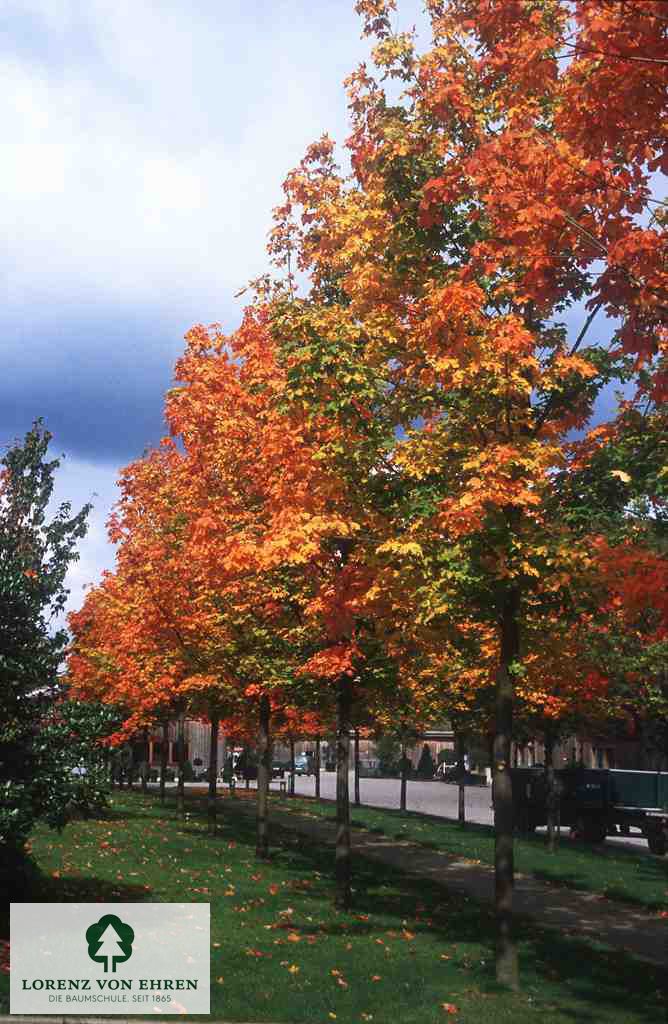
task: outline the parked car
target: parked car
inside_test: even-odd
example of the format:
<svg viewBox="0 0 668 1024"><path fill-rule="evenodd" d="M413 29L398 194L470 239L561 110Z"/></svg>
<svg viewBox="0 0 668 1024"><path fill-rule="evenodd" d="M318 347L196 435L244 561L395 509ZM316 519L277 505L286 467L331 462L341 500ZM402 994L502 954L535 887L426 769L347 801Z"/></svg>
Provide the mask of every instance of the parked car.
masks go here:
<svg viewBox="0 0 668 1024"><path fill-rule="evenodd" d="M289 763L287 767L284 761L274 760L271 767L271 774L272 778L283 778L285 774L286 768L289 770Z"/></svg>
<svg viewBox="0 0 668 1024"><path fill-rule="evenodd" d="M301 775L306 775L308 776L314 773L314 769L313 758L306 754L300 754L295 757L295 773Z"/></svg>

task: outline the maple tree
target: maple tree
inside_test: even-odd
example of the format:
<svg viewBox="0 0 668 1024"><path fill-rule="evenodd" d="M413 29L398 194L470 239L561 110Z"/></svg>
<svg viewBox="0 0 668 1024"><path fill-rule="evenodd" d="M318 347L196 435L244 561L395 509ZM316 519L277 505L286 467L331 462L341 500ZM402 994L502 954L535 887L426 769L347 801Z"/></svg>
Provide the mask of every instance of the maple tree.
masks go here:
<svg viewBox="0 0 668 1024"><path fill-rule="evenodd" d="M557 478L569 476L607 437L591 424L596 399L614 378L637 387L632 407L658 406L666 393L665 232L661 203L652 197L650 174L665 167L664 141L657 129L666 111L665 20L657 3L428 0L433 45L418 55L413 34L393 31L391 1L358 0L365 33L374 39L375 76L364 64L348 80L352 119L350 176L340 174L327 136L309 149L301 165L288 176L271 246L279 264L296 252L298 268L311 275L307 301L291 303L292 338L299 338L298 320L336 323L334 363L339 380L355 379L360 407L377 380L384 380L383 408L399 430L391 462L413 486L392 543L392 554L408 563L435 549L446 550L438 581L444 618L493 626L490 653L496 661L494 779L496 844L497 978L517 986L516 955L512 938L512 801L509 769L513 702L525 652L524 620L571 613L571 583L591 572L590 539L565 513ZM299 390L313 392L313 377L323 379L310 336L293 364ZM611 345L591 331L598 312L618 319ZM615 91L620 111L609 118L603 98ZM568 331L564 316L580 314L581 324Z"/></svg>
<svg viewBox="0 0 668 1024"><path fill-rule="evenodd" d="M377 475L380 431L369 435L367 410L355 398L354 381L347 395L331 375L336 344L328 355L316 343L325 336L321 321L328 311L318 310L312 323L295 320L290 302L280 292L270 301L265 299L248 308L241 328L226 338L216 326L191 330L186 354L176 367L180 386L168 395L167 412L172 431L180 436L193 464L192 483L198 490L194 504L199 510L192 537L199 551L192 556L209 562L213 588L220 587L223 576L236 576L242 590L255 578L264 596L262 606L273 622L273 652L266 651L264 686L270 673L280 677L284 706L291 706L290 692L304 695L297 703L303 714L316 704L331 705L330 694L335 692L338 709L338 812L340 820L337 860L339 901L344 905L350 900L348 785L349 740L354 681L375 643L361 612L364 596L373 577L373 552L388 523L374 492L383 490ZM315 340L310 356L323 372L311 376L312 395L301 389L298 366L305 354L302 342L306 331ZM291 663L277 673L280 645L291 651Z"/></svg>
<svg viewBox="0 0 668 1024"><path fill-rule="evenodd" d="M248 673L255 668L243 622L249 605L233 604L225 590L209 591L198 561L189 557L187 504L178 488L190 471L185 459L167 442L162 448L124 470L121 482L123 496L110 524L110 535L118 544L116 573L108 575L99 589L89 594L83 611L70 619L76 637L70 656L70 678L85 693L103 693L129 709L124 731L126 735L166 712L176 717L179 769L178 804L183 805L183 716L186 711L194 717L205 716L211 724L209 776L209 816L212 826L215 816L216 751L220 719L244 699ZM122 650L117 651L119 636L123 640Z"/></svg>

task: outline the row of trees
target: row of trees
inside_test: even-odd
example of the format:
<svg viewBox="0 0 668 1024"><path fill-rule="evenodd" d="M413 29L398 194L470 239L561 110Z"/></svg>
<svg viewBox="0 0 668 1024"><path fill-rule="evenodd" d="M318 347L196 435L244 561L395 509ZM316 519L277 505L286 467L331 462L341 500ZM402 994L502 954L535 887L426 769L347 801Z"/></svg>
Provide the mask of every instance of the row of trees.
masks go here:
<svg viewBox="0 0 668 1024"><path fill-rule="evenodd" d="M305 736L337 729L337 900L349 905L348 749L351 724L403 730L438 716L493 734L499 981L517 986L517 961L512 935L513 838L510 743L519 726L544 734L547 742L594 719L665 717L668 593L665 550L667 342L664 204L652 196L653 177L666 169L664 147L666 20L657 3L563 0L427 0L432 45L420 54L413 34L393 31L391 0L358 0L364 33L374 40L373 62L350 75L349 173L337 166L333 141L323 135L288 177L269 246L278 274L255 281L240 329L226 337L218 325L191 329L165 409L171 437L122 472L122 498L109 526L118 561L71 619L70 679L78 694L125 707L124 734L185 710L237 735L254 733L259 744L258 855L268 853L266 794L270 769L272 722Z"/></svg>

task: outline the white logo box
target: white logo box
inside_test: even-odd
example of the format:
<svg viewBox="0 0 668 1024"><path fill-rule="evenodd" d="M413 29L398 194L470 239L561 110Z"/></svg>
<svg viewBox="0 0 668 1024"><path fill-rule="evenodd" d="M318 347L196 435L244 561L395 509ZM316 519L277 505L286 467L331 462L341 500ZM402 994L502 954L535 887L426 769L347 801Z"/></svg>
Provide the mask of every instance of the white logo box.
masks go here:
<svg viewBox="0 0 668 1024"><path fill-rule="evenodd" d="M210 1013L210 905L205 903L32 903L10 904L10 1014L94 1015L203 1014Z"/></svg>

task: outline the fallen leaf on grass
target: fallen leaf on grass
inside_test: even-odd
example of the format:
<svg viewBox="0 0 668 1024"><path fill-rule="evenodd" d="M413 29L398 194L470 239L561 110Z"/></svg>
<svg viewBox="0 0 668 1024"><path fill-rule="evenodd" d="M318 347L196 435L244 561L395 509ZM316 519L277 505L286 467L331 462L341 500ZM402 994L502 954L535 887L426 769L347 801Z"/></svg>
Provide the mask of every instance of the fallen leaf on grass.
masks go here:
<svg viewBox="0 0 668 1024"><path fill-rule="evenodd" d="M449 1014L455 1014L459 1012L458 1008L454 1004L448 1003L442 1003L441 1006L442 1009Z"/></svg>

